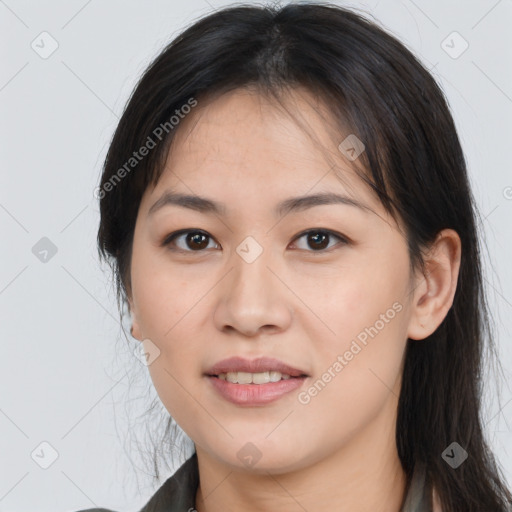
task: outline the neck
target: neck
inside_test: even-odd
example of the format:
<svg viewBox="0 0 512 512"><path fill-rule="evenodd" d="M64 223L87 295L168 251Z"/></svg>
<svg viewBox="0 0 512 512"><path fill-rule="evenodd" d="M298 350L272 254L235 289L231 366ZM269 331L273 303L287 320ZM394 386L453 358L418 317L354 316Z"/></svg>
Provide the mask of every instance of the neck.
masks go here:
<svg viewBox="0 0 512 512"><path fill-rule="evenodd" d="M292 512L303 510L336 510L340 512L352 512L356 510L363 512L399 512L404 499L406 477L399 460L395 439L395 422L390 422L386 406L380 415L341 447L315 462L288 473L275 473L271 471L257 474L225 464L201 449L196 444L200 482L196 495L196 512L222 512L240 510L251 512L263 512L273 510ZM396 408L396 402L389 405Z"/></svg>

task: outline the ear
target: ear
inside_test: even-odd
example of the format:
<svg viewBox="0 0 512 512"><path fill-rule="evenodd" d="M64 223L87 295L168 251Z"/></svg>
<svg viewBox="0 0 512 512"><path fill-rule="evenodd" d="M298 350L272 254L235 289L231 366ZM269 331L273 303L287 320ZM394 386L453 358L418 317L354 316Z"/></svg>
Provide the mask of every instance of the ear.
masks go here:
<svg viewBox="0 0 512 512"><path fill-rule="evenodd" d="M140 341L142 341L143 337L141 333L140 327L137 318L136 308L134 306L133 299L130 297L128 297L129 308L132 321L132 328L131 333L132 337L139 340Z"/></svg>
<svg viewBox="0 0 512 512"><path fill-rule="evenodd" d="M421 340L432 334L443 321L452 305L458 279L461 255L461 242L457 232L452 229L445 229L440 232L425 257L425 264L426 272L417 276L413 291L414 295L411 305L411 316L408 331L408 339Z"/></svg>

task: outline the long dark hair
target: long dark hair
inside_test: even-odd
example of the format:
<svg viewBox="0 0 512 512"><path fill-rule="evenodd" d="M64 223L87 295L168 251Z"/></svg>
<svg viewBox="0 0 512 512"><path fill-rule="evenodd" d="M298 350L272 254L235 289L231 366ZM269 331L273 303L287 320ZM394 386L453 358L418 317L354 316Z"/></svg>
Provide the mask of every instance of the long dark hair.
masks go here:
<svg viewBox="0 0 512 512"><path fill-rule="evenodd" d="M448 106L440 87L415 56L386 31L354 12L329 3L311 2L280 7L239 5L221 9L195 22L162 50L145 71L128 102L109 147L99 187L101 221L97 237L100 260L107 260L114 274L119 309L130 293L130 266L134 227L141 198L148 185L157 183L180 119L200 100L243 87L253 86L269 97L279 98L288 87L303 86L325 102L337 123L350 129L366 146L360 158L365 170L360 176L373 189L388 212L404 224L412 268L423 267L421 248L429 245L443 228L452 228L459 234L462 245L460 272L453 305L436 331L423 342L407 342L396 430L397 450L409 484L416 463L425 463L428 481L436 487L444 512L503 512L512 498L484 436L481 412L484 348L495 354L484 289L477 221L479 216L468 180L464 156ZM454 470L441 455L454 440L468 452L468 459ZM143 158L131 161L132 153L143 146L152 147Z"/></svg>

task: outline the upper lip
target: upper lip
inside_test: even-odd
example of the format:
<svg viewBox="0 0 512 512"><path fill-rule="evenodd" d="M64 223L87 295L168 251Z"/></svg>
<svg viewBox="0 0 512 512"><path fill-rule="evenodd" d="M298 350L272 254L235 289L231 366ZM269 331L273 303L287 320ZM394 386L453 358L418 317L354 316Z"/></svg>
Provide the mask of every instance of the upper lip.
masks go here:
<svg viewBox="0 0 512 512"><path fill-rule="evenodd" d="M263 357L251 360L240 357L231 357L218 362L207 371L206 374L212 376L217 376L222 373L235 372L239 372L258 373L268 371L277 371L283 374L292 376L293 377L308 376L305 371L292 367L277 359L267 357Z"/></svg>

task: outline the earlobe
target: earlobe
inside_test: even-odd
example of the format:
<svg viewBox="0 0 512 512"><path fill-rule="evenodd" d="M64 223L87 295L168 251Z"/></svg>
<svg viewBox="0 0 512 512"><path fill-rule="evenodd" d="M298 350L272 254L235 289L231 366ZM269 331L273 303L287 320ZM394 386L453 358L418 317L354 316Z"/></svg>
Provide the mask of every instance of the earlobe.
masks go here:
<svg viewBox="0 0 512 512"><path fill-rule="evenodd" d="M132 325L130 329L130 333L132 337L140 341L143 339L137 319L137 317L134 306L133 307L133 302L131 298L129 298L128 301L129 305L129 309L131 317Z"/></svg>
<svg viewBox="0 0 512 512"><path fill-rule="evenodd" d="M132 316L132 325L130 329L131 336L136 339L140 341L142 341L143 338L141 334L140 328L137 321L135 319L133 315Z"/></svg>
<svg viewBox="0 0 512 512"><path fill-rule="evenodd" d="M443 321L452 305L457 285L461 255L461 242L457 232L449 228L441 231L425 257L425 264L426 272L418 278L415 285L411 317L408 332L408 338L416 340L424 339L433 333Z"/></svg>

